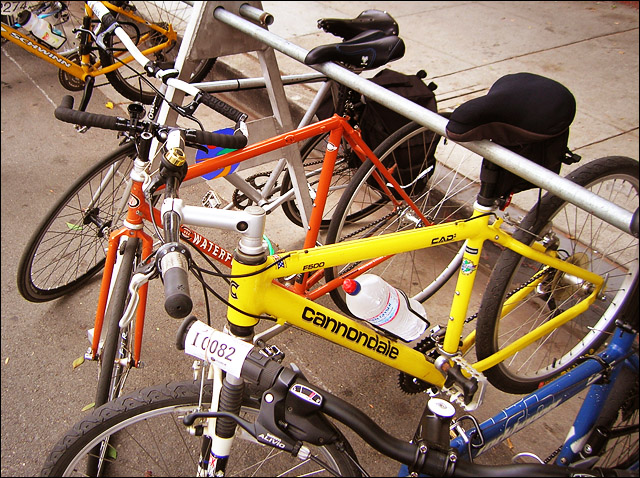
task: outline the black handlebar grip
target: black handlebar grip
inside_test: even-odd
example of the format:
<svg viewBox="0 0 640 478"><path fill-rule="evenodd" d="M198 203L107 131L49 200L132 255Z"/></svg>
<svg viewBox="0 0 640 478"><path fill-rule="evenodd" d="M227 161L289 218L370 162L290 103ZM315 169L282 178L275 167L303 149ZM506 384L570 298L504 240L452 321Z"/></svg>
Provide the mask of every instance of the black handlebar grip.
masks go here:
<svg viewBox="0 0 640 478"><path fill-rule="evenodd" d="M201 92L199 99L200 101L215 111L221 114L227 118L236 122L244 121L247 119L247 115L241 112L232 106L221 100L205 92Z"/></svg>
<svg viewBox="0 0 640 478"><path fill-rule="evenodd" d="M69 95L65 95L62 100L61 104L56 109L54 114L57 119L64 122L86 126L119 131L126 131L130 128L128 120L124 118L73 110L74 98Z"/></svg>
<svg viewBox="0 0 640 478"><path fill-rule="evenodd" d="M165 300L164 306L166 311L171 317L178 318L184 318L191 312L193 304L190 295L187 270L189 265L186 258L181 252L175 251L171 251L162 257L161 262L162 277L164 282Z"/></svg>
<svg viewBox="0 0 640 478"><path fill-rule="evenodd" d="M186 140L200 144L213 145L224 148L237 149L241 149L245 147L248 141L246 136L239 130L235 131L234 135L228 135L192 129L184 131Z"/></svg>

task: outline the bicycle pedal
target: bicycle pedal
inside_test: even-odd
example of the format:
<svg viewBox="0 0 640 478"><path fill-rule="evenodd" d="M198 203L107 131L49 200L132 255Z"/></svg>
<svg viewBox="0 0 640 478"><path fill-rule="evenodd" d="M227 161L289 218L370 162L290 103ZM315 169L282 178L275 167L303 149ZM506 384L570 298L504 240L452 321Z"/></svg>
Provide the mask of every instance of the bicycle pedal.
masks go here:
<svg viewBox="0 0 640 478"><path fill-rule="evenodd" d="M210 208L223 208L226 204L218 193L211 189L202 197L202 206Z"/></svg>
<svg viewBox="0 0 640 478"><path fill-rule="evenodd" d="M473 378L477 383L477 389L470 398L465 398L464 384L460 383L456 380L452 381L449 386L443 386L441 391L449 396L449 401L458 405L468 412L476 410L482 402L486 386L488 382L486 378L482 373L477 371L460 356L453 356L451 359L455 366L459 366L461 371L470 376L467 381Z"/></svg>

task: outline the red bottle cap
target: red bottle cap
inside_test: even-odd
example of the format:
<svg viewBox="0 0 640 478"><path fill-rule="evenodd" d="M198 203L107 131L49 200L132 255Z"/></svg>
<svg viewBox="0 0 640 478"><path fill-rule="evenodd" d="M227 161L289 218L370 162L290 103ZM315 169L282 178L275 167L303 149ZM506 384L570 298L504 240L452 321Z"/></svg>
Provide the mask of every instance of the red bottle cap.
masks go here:
<svg viewBox="0 0 640 478"><path fill-rule="evenodd" d="M351 295L353 295L357 294L360 290L360 285L357 281L350 279L345 279L342 285L343 290L347 293Z"/></svg>

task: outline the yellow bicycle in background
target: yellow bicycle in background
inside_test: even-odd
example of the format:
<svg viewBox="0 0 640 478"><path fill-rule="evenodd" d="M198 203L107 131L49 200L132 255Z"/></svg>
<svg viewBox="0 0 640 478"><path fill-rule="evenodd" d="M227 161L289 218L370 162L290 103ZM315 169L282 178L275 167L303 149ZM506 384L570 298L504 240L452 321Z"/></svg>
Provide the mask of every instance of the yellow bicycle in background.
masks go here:
<svg viewBox="0 0 640 478"><path fill-rule="evenodd" d="M95 79L103 75L118 92L130 100L150 104L156 93L149 84L140 80L141 68L116 36L100 30L100 24L88 5L84 2L61 1L57 2L2 2L2 37L47 62L59 68L59 81L64 88L70 91L86 91L79 109L85 110L94 87L106 84L95 84ZM167 69L172 65L179 50L180 43L189 19L191 7L181 2L116 1L104 3L128 34L142 53ZM56 35L66 40L55 48L19 26L18 17L25 11L48 22ZM202 81L211 70L215 62L215 58L198 61L190 78L191 82ZM99 38L107 47L106 51L98 47ZM149 80L157 87L161 86L159 80Z"/></svg>

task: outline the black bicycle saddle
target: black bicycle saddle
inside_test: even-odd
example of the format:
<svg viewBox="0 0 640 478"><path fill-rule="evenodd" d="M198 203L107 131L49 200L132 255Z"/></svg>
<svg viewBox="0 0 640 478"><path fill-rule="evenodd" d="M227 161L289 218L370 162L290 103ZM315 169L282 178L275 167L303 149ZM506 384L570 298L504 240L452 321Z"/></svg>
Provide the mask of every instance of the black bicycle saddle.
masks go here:
<svg viewBox="0 0 640 478"><path fill-rule="evenodd" d="M485 96L465 102L452 113L446 129L448 137L456 141L468 141L490 139L503 146L512 146L541 141L557 136L567 131L573 120L576 112L576 104L574 96L565 86L551 79L531 73L519 73L504 76L497 80Z"/></svg>
<svg viewBox="0 0 640 478"><path fill-rule="evenodd" d="M394 35L390 36L379 30L369 30L361 33L347 41L340 43L319 46L311 50L307 55L304 61L305 65L310 65L332 61L340 62L358 68L367 69L373 69L400 58L404 55L405 47L403 40Z"/></svg>
<svg viewBox="0 0 640 478"><path fill-rule="evenodd" d="M386 12L372 9L364 11L357 17L353 19L320 19L318 22L318 28L322 29L327 32L340 37L345 40L349 40L361 33L370 30L380 30L387 36L399 36L399 28L397 22Z"/></svg>

